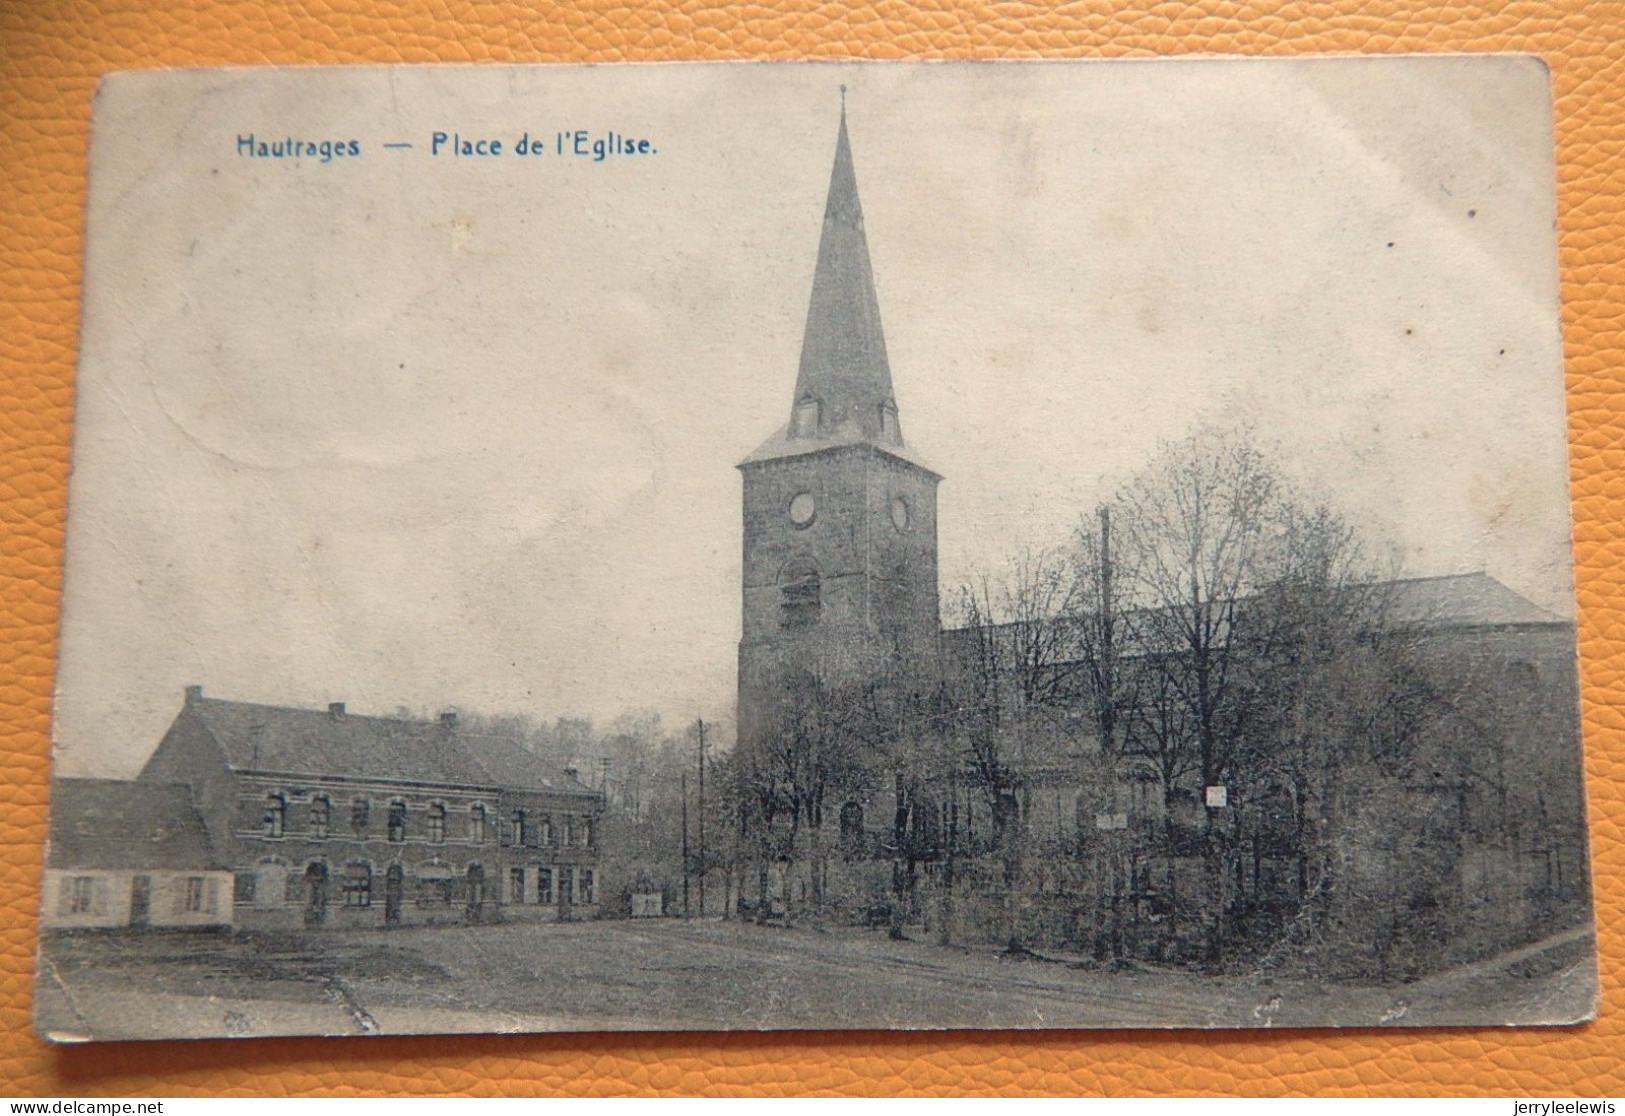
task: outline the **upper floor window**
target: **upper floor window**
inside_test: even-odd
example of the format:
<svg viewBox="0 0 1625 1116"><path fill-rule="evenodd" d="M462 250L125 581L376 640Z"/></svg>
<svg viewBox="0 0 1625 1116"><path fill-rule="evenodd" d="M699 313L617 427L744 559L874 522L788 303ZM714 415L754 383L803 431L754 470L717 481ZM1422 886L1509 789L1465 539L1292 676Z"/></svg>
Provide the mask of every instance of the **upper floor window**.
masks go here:
<svg viewBox="0 0 1625 1116"><path fill-rule="evenodd" d="M475 804L470 811L470 820L469 837L471 842L475 844L483 844L486 840L486 833L488 821L487 808L482 804Z"/></svg>
<svg viewBox="0 0 1625 1116"><path fill-rule="evenodd" d="M446 809L444 805L436 803L429 808L427 823L429 840L433 843L441 843L445 840L446 832Z"/></svg>
<svg viewBox="0 0 1625 1116"><path fill-rule="evenodd" d="M523 847L527 842L527 818L526 811L522 809L516 809L513 816L512 838L511 842L514 847Z"/></svg>
<svg viewBox="0 0 1625 1116"><path fill-rule="evenodd" d="M267 797L267 806L264 822L266 836L272 838L280 838L284 836L286 827L287 805L286 798L280 794L272 794Z"/></svg>
<svg viewBox="0 0 1625 1116"><path fill-rule="evenodd" d="M313 837L324 838L329 835L331 823L331 803L328 797L324 795L316 795L311 799L309 822L310 833Z"/></svg>
<svg viewBox="0 0 1625 1116"><path fill-rule="evenodd" d="M821 579L816 567L807 562L797 562L787 567L782 578L781 601L781 622L788 627L801 627L813 625L818 619L821 607Z"/></svg>
<svg viewBox="0 0 1625 1116"><path fill-rule="evenodd" d="M365 798L357 798L351 802L351 826L358 835L364 834L370 822L370 801Z"/></svg>
<svg viewBox="0 0 1625 1116"><path fill-rule="evenodd" d="M387 835L390 842L401 842L405 840L407 825L407 804L403 801L397 800L390 803Z"/></svg>
<svg viewBox="0 0 1625 1116"><path fill-rule="evenodd" d="M540 827L539 844L543 846L551 846L554 841L553 824L551 816L545 815L541 818Z"/></svg>

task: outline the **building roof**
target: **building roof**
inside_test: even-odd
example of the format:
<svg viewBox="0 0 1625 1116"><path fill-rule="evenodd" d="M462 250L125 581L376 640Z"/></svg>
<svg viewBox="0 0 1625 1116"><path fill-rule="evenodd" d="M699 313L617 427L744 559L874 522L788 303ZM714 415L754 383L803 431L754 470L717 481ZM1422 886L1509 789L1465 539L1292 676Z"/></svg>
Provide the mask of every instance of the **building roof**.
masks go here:
<svg viewBox="0 0 1625 1116"><path fill-rule="evenodd" d="M493 783L505 789L521 791L545 791L568 794L598 794L568 771L556 768L528 749L507 737L486 734L470 735L461 737Z"/></svg>
<svg viewBox="0 0 1625 1116"><path fill-rule="evenodd" d="M806 322L794 400L811 397L823 403L825 425L833 430L848 426L874 439L881 436L880 407L893 401L892 383L843 106Z"/></svg>
<svg viewBox="0 0 1625 1116"><path fill-rule="evenodd" d="M1563 618L1535 604L1480 570L1474 573L1397 580L1386 584L1392 593L1389 604L1394 621L1401 624L1435 627L1488 627L1537 624L1565 624Z"/></svg>
<svg viewBox="0 0 1625 1116"><path fill-rule="evenodd" d="M193 805L188 787L175 784L87 778L60 778L53 781L47 861L47 868L121 870L159 869L208 871L222 869L210 852L206 830Z"/></svg>
<svg viewBox="0 0 1625 1116"><path fill-rule="evenodd" d="M863 433L849 428L810 436L794 435L788 423L760 445L740 463L741 467L777 460L850 447L865 447L908 463L940 479L941 475L908 446L899 441L895 443L878 443Z"/></svg>
<svg viewBox="0 0 1625 1116"><path fill-rule="evenodd" d="M750 464L850 445L872 445L906 462L930 470L907 450L902 438L843 104L789 422L758 448L742 464ZM811 417L797 417L805 404Z"/></svg>
<svg viewBox="0 0 1625 1116"><path fill-rule="evenodd" d="M1569 621L1538 606L1482 571L1472 573L1391 580L1360 587L1379 599L1386 622L1394 627L1428 630L1452 630L1533 625L1563 625ZM1132 642L1131 654L1174 650L1180 643L1171 634L1177 626L1177 614L1148 609L1131 609L1121 637ZM951 642L963 644L971 638L972 628L946 628L943 633ZM991 626L998 631L1019 629L1019 622L1003 622ZM1063 628L1060 633L1063 643L1074 638ZM1218 639L1228 638L1221 622ZM1158 622L1159 618L1170 618L1172 622ZM1240 599L1238 609L1249 599Z"/></svg>
<svg viewBox="0 0 1625 1116"><path fill-rule="evenodd" d="M496 787L490 775L464 746L454 723L368 716L349 713L340 704L323 711L220 700L194 695L188 698L186 710L201 722L234 769L354 778L388 782L407 782L478 787Z"/></svg>

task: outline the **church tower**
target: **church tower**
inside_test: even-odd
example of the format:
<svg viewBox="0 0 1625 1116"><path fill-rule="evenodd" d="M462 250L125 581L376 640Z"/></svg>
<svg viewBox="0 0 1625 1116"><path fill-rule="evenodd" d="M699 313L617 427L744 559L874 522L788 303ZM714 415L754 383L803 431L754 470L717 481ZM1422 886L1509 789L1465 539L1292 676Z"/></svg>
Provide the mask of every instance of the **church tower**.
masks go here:
<svg viewBox="0 0 1625 1116"><path fill-rule="evenodd" d="M742 741L760 730L776 696L798 679L816 678L826 687L840 687L934 652L940 631L937 573L937 473L926 467L904 442L884 340L849 141L844 100L795 387L785 425L739 465L743 479L743 620L739 659L739 724Z"/></svg>

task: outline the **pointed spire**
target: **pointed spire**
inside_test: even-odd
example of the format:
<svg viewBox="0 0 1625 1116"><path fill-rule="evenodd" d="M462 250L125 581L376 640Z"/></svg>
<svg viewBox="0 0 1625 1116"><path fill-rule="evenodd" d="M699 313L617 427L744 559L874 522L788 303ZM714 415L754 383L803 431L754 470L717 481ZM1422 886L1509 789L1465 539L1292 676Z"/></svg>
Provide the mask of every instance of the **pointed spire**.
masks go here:
<svg viewBox="0 0 1625 1116"><path fill-rule="evenodd" d="M790 431L792 437L854 436L887 444L902 443L846 123L844 85L840 124L800 361Z"/></svg>

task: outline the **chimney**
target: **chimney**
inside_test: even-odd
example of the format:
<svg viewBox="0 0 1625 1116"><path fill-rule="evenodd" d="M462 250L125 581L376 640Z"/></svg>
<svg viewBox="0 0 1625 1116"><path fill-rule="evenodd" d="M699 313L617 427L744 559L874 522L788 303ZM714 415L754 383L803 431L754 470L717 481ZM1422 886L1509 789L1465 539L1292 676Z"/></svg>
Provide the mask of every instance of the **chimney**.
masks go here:
<svg viewBox="0 0 1625 1116"><path fill-rule="evenodd" d="M459 718L457 711L446 711L439 714L439 721L442 727L448 729L456 728Z"/></svg>
<svg viewBox="0 0 1625 1116"><path fill-rule="evenodd" d="M187 685L184 690L185 698L185 704L189 706L202 698L203 694L203 687L200 685Z"/></svg>
<svg viewBox="0 0 1625 1116"><path fill-rule="evenodd" d="M564 768L564 772L569 779L578 780L578 769L573 762Z"/></svg>
<svg viewBox="0 0 1625 1116"><path fill-rule="evenodd" d="M346 706L344 702L331 702L328 707L328 712L331 718L336 720L345 716L346 712Z"/></svg>

